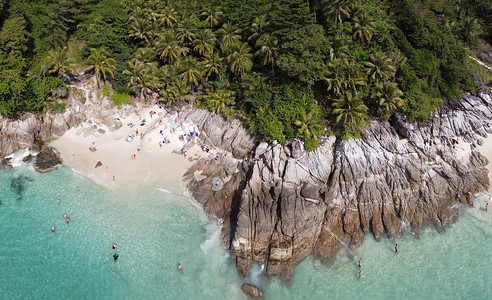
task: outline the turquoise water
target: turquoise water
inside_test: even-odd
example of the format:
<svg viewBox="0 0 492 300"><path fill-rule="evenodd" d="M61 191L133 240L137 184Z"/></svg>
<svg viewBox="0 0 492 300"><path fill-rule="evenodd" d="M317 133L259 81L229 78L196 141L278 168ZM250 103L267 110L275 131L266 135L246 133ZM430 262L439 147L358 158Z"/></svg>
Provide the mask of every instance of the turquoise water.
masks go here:
<svg viewBox="0 0 492 300"><path fill-rule="evenodd" d="M137 190L110 191L65 168L44 174L34 173L27 165L0 174L0 299L246 299L239 288L243 282L253 282L264 288L266 299L437 299L492 299L492 211L486 212L482 210L484 199L476 199L476 208L460 209L460 220L441 234L429 229L424 231L418 239L408 235L396 241L399 245L399 254L393 253L394 241L367 239L361 248L353 251L347 249L332 265L327 266L312 258L307 259L296 267L293 284L286 286L277 279L261 279L261 268L256 266L248 278L240 278L220 245L218 223L204 216L202 210L186 197L168 193L143 185ZM110 252L112 243L117 243L119 259L115 262ZM357 262L362 257L364 278L359 280ZM183 271L177 271L177 263L183 264ZM71 219L67 225L63 218L65 214ZM50 230L54 223L55 233Z"/></svg>

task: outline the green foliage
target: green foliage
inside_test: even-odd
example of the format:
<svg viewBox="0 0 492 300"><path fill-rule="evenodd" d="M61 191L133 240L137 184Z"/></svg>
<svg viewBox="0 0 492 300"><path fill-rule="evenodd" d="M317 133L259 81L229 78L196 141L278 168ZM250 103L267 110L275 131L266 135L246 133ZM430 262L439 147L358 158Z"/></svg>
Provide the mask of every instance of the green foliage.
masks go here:
<svg viewBox="0 0 492 300"><path fill-rule="evenodd" d="M121 109L123 105L126 105L133 104L133 103L130 96L129 95L124 93L120 93L116 92L113 96L112 98L114 103L118 109Z"/></svg>
<svg viewBox="0 0 492 300"><path fill-rule="evenodd" d="M129 94L144 96L158 93L161 101L171 106L196 100L197 104L228 117L234 115L241 117L251 133L260 135L267 141L284 142L295 137L304 140L306 149L314 150L325 127L332 127L339 138L357 137L371 116L387 121L394 112L405 113L410 119L425 121L444 100L455 99L464 91L476 89L468 66L466 48L476 48L481 38L492 40L492 2L485 0L411 0L391 1L369 0L253 0L245 1L223 0L140 1L118 0L0 0L0 114L12 116L49 109L61 110L67 92L59 78L78 71L77 67L95 74L98 85L102 79L110 81L115 92L113 99L117 107L130 102ZM475 66L475 70L485 79L487 73ZM79 67L74 64L74 56L78 57ZM102 96L110 93L103 87Z"/></svg>

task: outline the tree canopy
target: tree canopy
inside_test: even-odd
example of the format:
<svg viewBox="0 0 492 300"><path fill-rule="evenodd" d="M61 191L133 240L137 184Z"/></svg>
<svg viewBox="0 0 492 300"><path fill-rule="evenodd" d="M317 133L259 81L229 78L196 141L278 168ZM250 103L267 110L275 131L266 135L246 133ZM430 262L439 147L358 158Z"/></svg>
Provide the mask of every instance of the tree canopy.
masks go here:
<svg viewBox="0 0 492 300"><path fill-rule="evenodd" d="M388 121L394 112L400 112L415 120L424 121L444 100L458 98L464 91L476 89L467 61L468 49L476 49L482 41L492 41L492 2L484 0L308 0L202 0L169 1L165 0L0 0L0 114L10 116L42 110L54 96L52 91L63 84L60 79L71 73L84 71L95 73L98 82L108 79L118 93L140 96L158 92L161 100L170 105L189 101L227 117L234 116L241 119L251 132L268 141L284 142L295 137L303 139L309 151L315 148L322 133L328 129L341 137L356 136L371 117Z"/></svg>

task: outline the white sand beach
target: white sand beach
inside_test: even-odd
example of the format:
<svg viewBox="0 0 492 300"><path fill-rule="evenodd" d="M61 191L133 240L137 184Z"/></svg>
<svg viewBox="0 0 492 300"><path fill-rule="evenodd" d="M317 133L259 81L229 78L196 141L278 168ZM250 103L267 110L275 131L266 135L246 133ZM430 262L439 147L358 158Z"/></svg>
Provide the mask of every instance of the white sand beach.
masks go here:
<svg viewBox="0 0 492 300"><path fill-rule="evenodd" d="M207 153L202 150L199 144L193 146L186 153L186 157L182 154L181 150L186 143L186 134L190 131L199 131L194 124L182 124L178 118L155 105L138 110L126 117L118 116L124 126L116 131L103 133L93 132L87 135L87 128L93 125L88 124L71 129L58 139L50 143L54 147L60 151L65 166L82 173L97 183L112 188L116 188L124 186L137 186L145 182L174 193L182 193L184 189L181 184L181 178L194 161ZM156 115L150 116L149 111L155 111ZM102 166L94 168L100 160ZM90 147L94 147L97 151L91 152ZM162 143L166 137L169 143ZM185 136L180 140L180 135ZM134 153L136 158L131 158ZM143 118L147 122L142 122Z"/></svg>
<svg viewBox="0 0 492 300"><path fill-rule="evenodd" d="M483 145L482 146L478 146L478 149L482 155L483 155L487 158L489 162L487 166L486 166L489 172L489 182L492 183L492 135L488 135L483 141ZM492 189L489 185L489 193L491 193Z"/></svg>

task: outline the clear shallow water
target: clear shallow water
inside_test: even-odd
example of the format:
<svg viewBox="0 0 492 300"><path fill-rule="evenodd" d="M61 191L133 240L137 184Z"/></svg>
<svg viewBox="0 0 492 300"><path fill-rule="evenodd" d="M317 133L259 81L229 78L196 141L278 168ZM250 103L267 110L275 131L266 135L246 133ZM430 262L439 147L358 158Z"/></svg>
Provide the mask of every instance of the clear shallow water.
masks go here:
<svg viewBox="0 0 492 300"><path fill-rule="evenodd" d="M461 209L460 219L442 234L429 229L424 231L419 239L408 235L398 240L399 254L393 254L394 241L384 240L377 242L368 237L362 247L354 251L347 250L332 266L326 266L310 257L297 266L293 283L288 287L276 279L266 280L261 278L261 266L254 267L248 279L239 278L225 251L221 250L218 222L210 221L196 205L185 197L163 192L144 185L137 190L110 191L64 168L45 174L34 173L29 167L22 166L0 174L0 299L177 299L246 299L239 288L243 282L254 282L263 287L267 299L404 299L492 299L492 211L486 212L480 209L485 199L476 199L477 208ZM114 242L121 257L115 262L109 252ZM364 278L358 279L357 259L362 257ZM64 213L71 218L70 224L66 224L63 218ZM183 271L177 272L177 263L183 264ZM49 231L54 223L55 233Z"/></svg>

